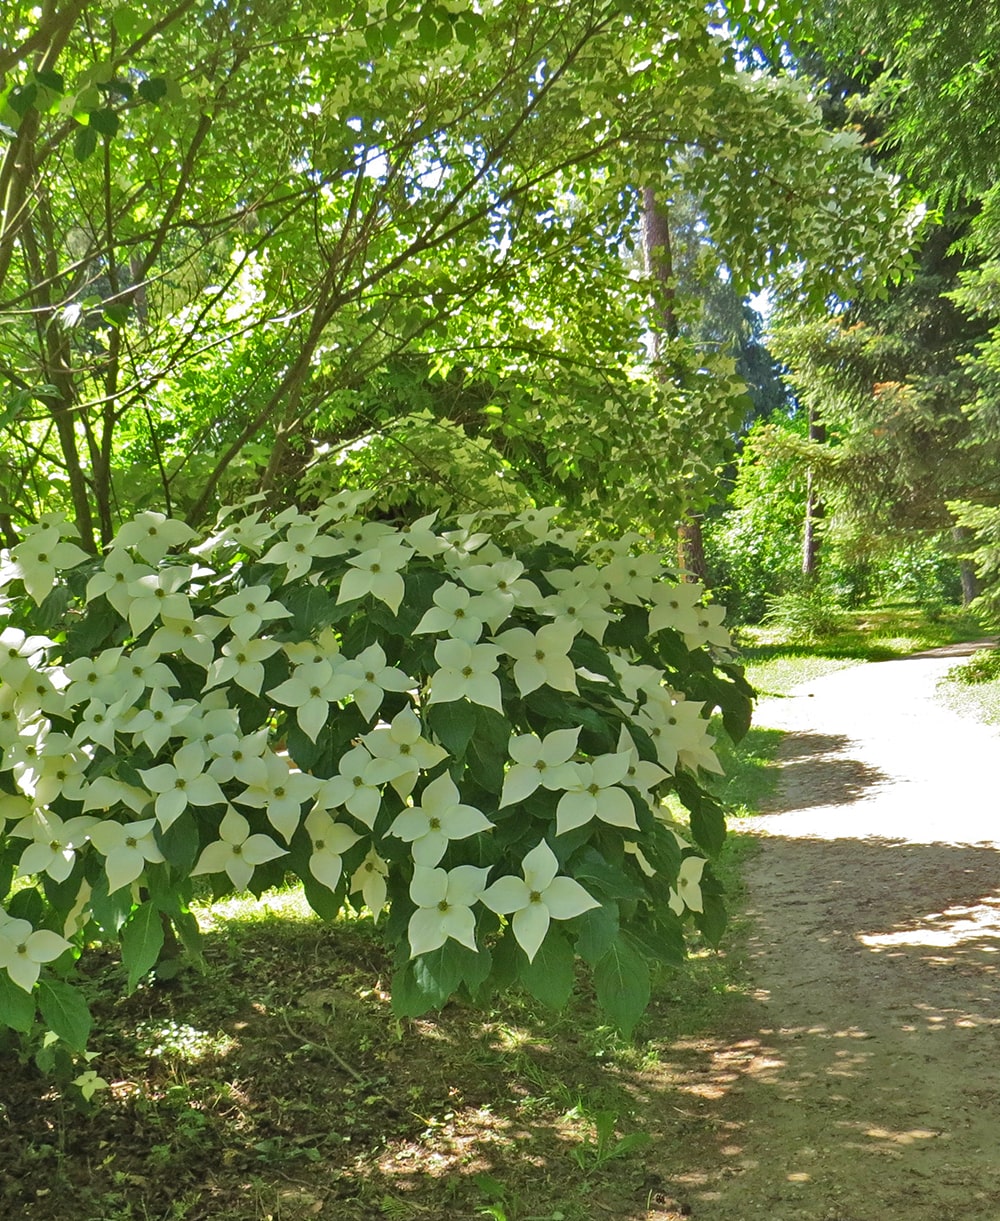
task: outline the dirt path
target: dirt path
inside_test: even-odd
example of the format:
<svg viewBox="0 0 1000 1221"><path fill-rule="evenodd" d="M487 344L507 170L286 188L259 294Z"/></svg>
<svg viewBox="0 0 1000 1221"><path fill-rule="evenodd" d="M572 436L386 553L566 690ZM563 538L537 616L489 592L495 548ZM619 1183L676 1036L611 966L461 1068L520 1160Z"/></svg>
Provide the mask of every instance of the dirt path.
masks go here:
<svg viewBox="0 0 1000 1221"><path fill-rule="evenodd" d="M838 671L761 706L757 723L786 730L782 792L770 811L752 820L763 849L749 866L751 974L758 991L743 1038L710 1049L700 1100L711 1113L719 1164L685 1184L693 1215L707 1221L998 1221L1000 1215L1000 734L959 717L934 700L935 685L956 658L937 653Z"/></svg>

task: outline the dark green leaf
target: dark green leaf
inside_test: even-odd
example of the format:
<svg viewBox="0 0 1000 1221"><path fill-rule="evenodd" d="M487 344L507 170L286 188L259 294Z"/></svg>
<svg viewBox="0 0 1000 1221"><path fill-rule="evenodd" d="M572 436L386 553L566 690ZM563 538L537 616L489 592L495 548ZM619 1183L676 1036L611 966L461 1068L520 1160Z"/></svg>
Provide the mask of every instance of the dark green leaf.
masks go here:
<svg viewBox="0 0 1000 1221"><path fill-rule="evenodd" d="M188 807L170 825L167 829L158 835L158 842L166 859L175 870L184 876L188 875L199 854L200 840L197 823L192 809Z"/></svg>
<svg viewBox="0 0 1000 1221"><path fill-rule="evenodd" d="M55 584L37 610L34 621L35 625L46 631L54 631L62 625L71 597L69 590L63 583Z"/></svg>
<svg viewBox="0 0 1000 1221"><path fill-rule="evenodd" d="M586 962L593 966L606 954L618 934L619 926L617 905L609 900L599 907L585 912L574 920L577 932L576 951Z"/></svg>
<svg viewBox="0 0 1000 1221"><path fill-rule="evenodd" d="M110 108L105 108L89 111L89 128L107 138L113 138L117 133L119 126L119 118L117 112Z"/></svg>
<svg viewBox="0 0 1000 1221"><path fill-rule="evenodd" d="M464 756L470 740L476 728L476 711L474 705L464 699L454 701L432 704L427 711L426 718L428 726L433 734L455 760L461 760Z"/></svg>
<svg viewBox="0 0 1000 1221"><path fill-rule="evenodd" d="M52 91L61 94L65 92L65 84L63 76L58 72L50 70L45 70L35 73L35 78L37 82Z"/></svg>
<svg viewBox="0 0 1000 1221"><path fill-rule="evenodd" d="M150 902L145 902L137 908L123 927L120 934L122 959L128 971L127 992L132 993L141 979L150 972L155 965L164 941L164 934L161 912Z"/></svg>
<svg viewBox="0 0 1000 1221"><path fill-rule="evenodd" d="M645 960L624 938L620 938L594 968L594 979L598 1001L602 1009L626 1036L630 1035L649 1002L650 993L649 970Z"/></svg>
<svg viewBox="0 0 1000 1221"><path fill-rule="evenodd" d="M90 603L81 619L75 621L67 634L67 652L73 657L91 656L107 646L114 633L123 623L122 618L102 596Z"/></svg>
<svg viewBox="0 0 1000 1221"><path fill-rule="evenodd" d="M121 887L112 895L108 895L108 880L103 868L94 882L89 904L95 920L101 929L112 937L116 936L130 913L132 906L131 888L126 886Z"/></svg>
<svg viewBox="0 0 1000 1221"><path fill-rule="evenodd" d="M696 779L688 774L678 771L675 778L677 794L690 812L690 824L692 836L696 843L711 855L715 855L721 848L726 837L725 814L720 804L702 791Z"/></svg>
<svg viewBox="0 0 1000 1221"><path fill-rule="evenodd" d="M0 1027L6 1026L23 1033L30 1030L35 1017L36 1004L34 995L24 990L14 983L4 970L0 975Z"/></svg>
<svg viewBox="0 0 1000 1221"><path fill-rule="evenodd" d="M440 1007L453 995L462 979L465 956L472 952L450 938L438 949L413 959L413 974L419 988L430 1000L433 1007Z"/></svg>
<svg viewBox="0 0 1000 1221"><path fill-rule="evenodd" d="M22 118L35 102L38 94L38 87L33 83L15 86L10 92L7 99L8 104L12 110Z"/></svg>
<svg viewBox="0 0 1000 1221"><path fill-rule="evenodd" d="M694 914L695 923L707 941L713 946L718 945L721 940L728 922L728 915L723 900L718 895L702 892L704 912Z"/></svg>
<svg viewBox="0 0 1000 1221"><path fill-rule="evenodd" d="M393 1013L399 1018L407 1017L412 1018L419 1017L434 1007L434 1001L419 985L413 971L413 962L407 962L393 973L391 988L391 1000Z"/></svg>
<svg viewBox="0 0 1000 1221"><path fill-rule="evenodd" d="M166 94L168 89L167 81L163 78L153 77L140 82L138 86L138 93L144 100L153 104L159 103Z"/></svg>
<svg viewBox="0 0 1000 1221"><path fill-rule="evenodd" d="M37 928L44 922L44 903L38 891L32 887L26 887L19 891L6 902L7 913L12 918L25 920Z"/></svg>
<svg viewBox="0 0 1000 1221"><path fill-rule="evenodd" d="M89 126L82 126L77 131L74 138L73 147L75 159L81 162L87 160L97 148L98 138L97 130Z"/></svg>
<svg viewBox="0 0 1000 1221"><path fill-rule="evenodd" d="M565 1005L572 991L575 976L573 950L564 932L551 923L544 939L533 960L522 967L520 977L527 990L541 1002L551 1008L558 1009Z"/></svg>
<svg viewBox="0 0 1000 1221"><path fill-rule="evenodd" d="M42 1017L47 1027L75 1051L82 1053L85 1049L92 1025L92 1017L80 990L65 981L41 979L38 989L38 999Z"/></svg>

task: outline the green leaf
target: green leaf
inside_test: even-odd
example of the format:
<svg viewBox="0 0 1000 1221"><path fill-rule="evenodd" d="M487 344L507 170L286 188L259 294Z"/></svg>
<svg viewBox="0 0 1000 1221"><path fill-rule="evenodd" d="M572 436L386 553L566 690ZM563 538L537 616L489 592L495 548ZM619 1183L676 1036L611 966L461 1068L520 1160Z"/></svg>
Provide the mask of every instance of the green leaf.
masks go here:
<svg viewBox="0 0 1000 1221"><path fill-rule="evenodd" d="M520 977L527 990L537 999L550 1008L559 1009L565 1005L572 991L575 977L573 950L564 932L551 923L544 939L533 960L522 967Z"/></svg>
<svg viewBox="0 0 1000 1221"><path fill-rule="evenodd" d="M131 887L121 887L112 895L108 895L108 879L103 868L97 878L92 884L93 888L89 904L95 920L103 931L113 937L117 935L132 909Z"/></svg>
<svg viewBox="0 0 1000 1221"><path fill-rule="evenodd" d="M10 107L21 119L35 102L38 94L38 86L32 83L15 86L8 95L7 102Z"/></svg>
<svg viewBox="0 0 1000 1221"><path fill-rule="evenodd" d="M281 602L292 612L291 628L301 636L311 636L335 622L341 615L335 599L328 590L318 586L302 586L282 594Z"/></svg>
<svg viewBox="0 0 1000 1221"><path fill-rule="evenodd" d="M61 94L65 92L65 84L63 76L58 72L50 70L44 70L35 73L35 78L37 82L46 88L54 92Z"/></svg>
<svg viewBox="0 0 1000 1221"><path fill-rule="evenodd" d="M138 86L138 93L143 100L157 105L166 95L168 91L168 83L164 78L152 77L140 82Z"/></svg>
<svg viewBox="0 0 1000 1221"><path fill-rule="evenodd" d="M199 854L200 840L196 819L189 806L171 824L167 829L159 834L158 842L165 857L175 871L188 876Z"/></svg>
<svg viewBox="0 0 1000 1221"><path fill-rule="evenodd" d="M466 955L472 954L470 950L449 938L439 949L419 956L413 960L413 975L421 992L429 999L433 1007L440 1007L453 995L462 979Z"/></svg>
<svg viewBox="0 0 1000 1221"><path fill-rule="evenodd" d="M67 633L67 651L74 657L91 656L110 644L110 638L123 624L122 618L103 597L90 603L82 618L76 621Z"/></svg>
<svg viewBox="0 0 1000 1221"><path fill-rule="evenodd" d="M16 985L4 971L0 975L0 1027L6 1026L22 1033L28 1032L33 1024L36 1008L35 996Z"/></svg>
<svg viewBox="0 0 1000 1221"><path fill-rule="evenodd" d="M407 1017L412 1018L419 1017L434 1007L434 1002L420 986L414 974L412 962L407 962L393 973L391 988L391 1001L393 1013L399 1018Z"/></svg>
<svg viewBox="0 0 1000 1221"><path fill-rule="evenodd" d="M139 982L155 965L164 942L164 934L161 913L153 903L147 901L137 908L122 929L120 934L122 959L128 971L127 992L132 993Z"/></svg>
<svg viewBox="0 0 1000 1221"><path fill-rule="evenodd" d="M703 912L694 913L695 924L709 943L714 946L718 945L721 940L728 922L728 914L723 901L719 895L703 892Z"/></svg>
<svg viewBox="0 0 1000 1221"><path fill-rule="evenodd" d="M629 1036L648 1004L650 996L649 970L645 959L621 937L598 963L594 970L594 979L599 1005L624 1035Z"/></svg>
<svg viewBox="0 0 1000 1221"><path fill-rule="evenodd" d="M42 1017L47 1027L75 1051L82 1053L86 1049L86 1045L93 1022L92 1016L80 990L65 981L41 979L38 988L38 999Z"/></svg>
<svg viewBox="0 0 1000 1221"><path fill-rule="evenodd" d="M138 39L150 24L148 18L138 9L129 5L120 5L115 11L112 19L115 29L126 43L132 43Z"/></svg>
<svg viewBox="0 0 1000 1221"><path fill-rule="evenodd" d="M185 949L200 966L204 964L201 931L196 918L189 910L185 909L171 915L171 921Z"/></svg>
<svg viewBox="0 0 1000 1221"><path fill-rule="evenodd" d="M456 761L464 758L466 750L475 730L477 721L475 706L465 699L434 704L427 709L426 718L429 728L452 757Z"/></svg>
<svg viewBox="0 0 1000 1221"><path fill-rule="evenodd" d="M607 901L602 906L585 912L574 921L577 930L576 951L589 965L594 966L608 951L618 934L619 928L618 907L613 902Z"/></svg>
<svg viewBox="0 0 1000 1221"><path fill-rule="evenodd" d="M726 836L725 813L720 804L702 790L694 776L678 771L675 779L677 795L690 812L690 826L693 840L710 855L715 855L720 851Z"/></svg>
<svg viewBox="0 0 1000 1221"><path fill-rule="evenodd" d="M119 128L119 118L117 112L110 108L105 108L89 111L89 128L103 136L110 139L116 135Z"/></svg>
<svg viewBox="0 0 1000 1221"><path fill-rule="evenodd" d="M74 136L73 148L74 156L80 162L87 160L96 150L98 142L98 136L96 130L89 126L81 126Z"/></svg>

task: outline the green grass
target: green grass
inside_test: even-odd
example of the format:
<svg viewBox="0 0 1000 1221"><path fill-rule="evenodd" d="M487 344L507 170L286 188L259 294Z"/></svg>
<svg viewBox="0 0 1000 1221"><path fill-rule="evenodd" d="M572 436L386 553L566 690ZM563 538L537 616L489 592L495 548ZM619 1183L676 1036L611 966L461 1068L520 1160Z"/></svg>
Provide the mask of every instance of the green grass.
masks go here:
<svg viewBox="0 0 1000 1221"><path fill-rule="evenodd" d="M939 696L946 705L959 714L986 724L1000 724L1000 651L989 650L979 653L952 668L946 675L939 687Z"/></svg>

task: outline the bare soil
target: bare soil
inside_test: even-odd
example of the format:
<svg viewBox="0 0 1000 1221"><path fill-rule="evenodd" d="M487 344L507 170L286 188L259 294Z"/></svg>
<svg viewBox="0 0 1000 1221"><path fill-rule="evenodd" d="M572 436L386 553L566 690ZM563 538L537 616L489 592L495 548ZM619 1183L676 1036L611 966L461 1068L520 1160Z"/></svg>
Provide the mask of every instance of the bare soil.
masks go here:
<svg viewBox="0 0 1000 1221"><path fill-rule="evenodd" d="M748 869L750 937L748 967L756 992L728 1038L695 1041L677 1085L694 1103L702 1132L713 1132L713 1154L670 1180L702 1221L947 1221L998 1221L1000 1210L1000 745L997 730L961 718L934 698L938 681L968 646L953 646L907 659L860 666L828 675L760 706L756 723L784 730L782 787L772 807L746 825L763 843Z"/></svg>

